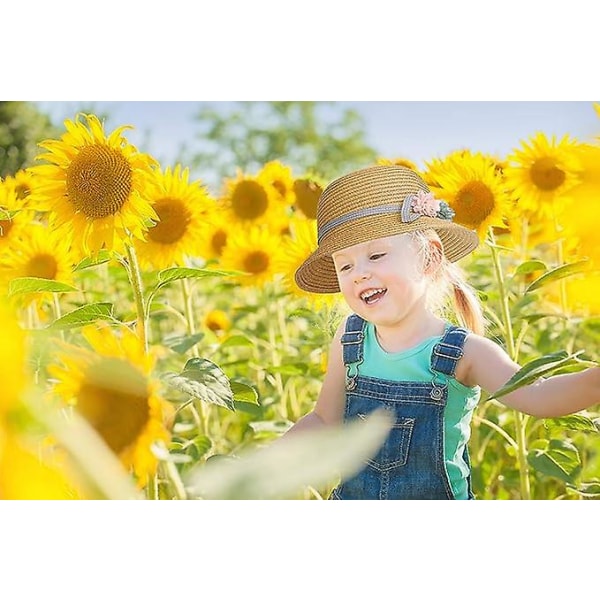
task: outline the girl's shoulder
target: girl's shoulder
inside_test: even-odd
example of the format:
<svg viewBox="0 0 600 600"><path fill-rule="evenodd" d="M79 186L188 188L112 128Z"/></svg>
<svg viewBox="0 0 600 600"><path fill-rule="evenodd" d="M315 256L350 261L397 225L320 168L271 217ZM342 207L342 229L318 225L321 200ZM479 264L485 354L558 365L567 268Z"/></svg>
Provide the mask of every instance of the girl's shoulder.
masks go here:
<svg viewBox="0 0 600 600"><path fill-rule="evenodd" d="M495 379L494 374L502 378L507 371L514 371L515 364L499 344L483 336L470 332L465 340L462 359L457 370L457 380L460 372L460 379L465 385L472 386L478 385L485 389L489 389L489 380Z"/></svg>

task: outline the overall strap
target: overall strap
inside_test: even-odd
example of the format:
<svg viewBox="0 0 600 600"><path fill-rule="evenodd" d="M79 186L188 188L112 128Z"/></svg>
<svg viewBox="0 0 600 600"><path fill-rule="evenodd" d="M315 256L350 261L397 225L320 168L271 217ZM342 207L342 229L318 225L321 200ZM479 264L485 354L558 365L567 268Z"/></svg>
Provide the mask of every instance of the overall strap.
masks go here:
<svg viewBox="0 0 600 600"><path fill-rule="evenodd" d="M366 325L366 321L356 314L353 314L348 317L345 328L345 331L340 340L343 348L343 360L345 365L356 363L361 363L363 359L363 341L365 336L364 332Z"/></svg>
<svg viewBox="0 0 600 600"><path fill-rule="evenodd" d="M454 326L450 326L440 341L433 348L431 356L431 369L435 372L439 372L449 376L454 376L457 363L464 353L463 349L466 337L469 333L468 329Z"/></svg>

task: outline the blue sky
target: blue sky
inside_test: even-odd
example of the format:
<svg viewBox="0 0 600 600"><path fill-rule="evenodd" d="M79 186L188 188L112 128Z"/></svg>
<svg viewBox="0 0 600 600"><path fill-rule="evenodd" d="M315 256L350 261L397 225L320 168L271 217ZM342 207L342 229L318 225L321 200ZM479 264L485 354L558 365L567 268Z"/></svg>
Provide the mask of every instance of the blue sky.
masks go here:
<svg viewBox="0 0 600 600"><path fill-rule="evenodd" d="M333 105L339 109L353 108L364 117L367 142L385 157L404 156L423 166L423 161L442 156L454 150L466 147L474 151L490 152L503 158L526 139L539 131L560 137L567 134L583 141L600 135L600 120L594 110L592 101L419 101L336 101ZM127 138L140 149L150 153L165 166L173 164L183 143L192 149L198 146L194 117L204 103L226 111L232 107L232 102L154 101L48 101L36 103L59 124L66 118L73 118L78 109L84 106L109 115L106 124L107 132L125 123L135 128L127 133ZM205 174L198 172L193 176L203 178Z"/></svg>

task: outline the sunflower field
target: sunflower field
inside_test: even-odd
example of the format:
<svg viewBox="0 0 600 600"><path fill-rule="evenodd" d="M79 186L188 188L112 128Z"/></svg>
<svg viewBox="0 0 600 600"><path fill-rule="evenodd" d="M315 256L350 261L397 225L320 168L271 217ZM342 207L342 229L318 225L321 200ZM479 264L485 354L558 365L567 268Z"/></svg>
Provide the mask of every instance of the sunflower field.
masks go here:
<svg viewBox="0 0 600 600"><path fill-rule="evenodd" d="M186 165L163 166L127 141L127 125L108 132L95 114L78 114L56 139L40 139L37 163L0 180L0 378L0 499L326 499L341 475L355 472L386 435L389 425L379 414L362 424L308 434L279 445L277 439L313 407L324 375L331 336L348 311L338 295L308 295L295 284L294 271L316 247L316 205L325 182L308 173L295 173L282 159L266 163L257 172L238 172L223 180L220 194L211 194L202 181L193 181ZM600 196L600 138L582 141L566 136L559 140L540 132L516 143L505 158L465 149L426 161L422 169L401 158L379 158L381 164L407 164L419 171L437 197L445 199L456 213L455 221L479 232L480 248L460 264L484 303L488 334L524 367L517 385L541 376L584 369L600 361L600 252L596 237L597 201ZM474 418L470 443L474 494L480 499L600 499L600 407L558 419L537 419L506 408L498 399L483 396Z"/></svg>

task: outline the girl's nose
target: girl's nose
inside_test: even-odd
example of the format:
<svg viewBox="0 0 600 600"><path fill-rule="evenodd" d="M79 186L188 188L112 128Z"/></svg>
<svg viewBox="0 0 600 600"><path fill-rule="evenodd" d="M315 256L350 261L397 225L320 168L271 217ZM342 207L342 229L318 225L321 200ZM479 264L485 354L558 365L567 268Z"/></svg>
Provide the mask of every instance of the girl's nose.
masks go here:
<svg viewBox="0 0 600 600"><path fill-rule="evenodd" d="M371 274L367 269L363 268L360 269L355 271L354 278L355 283L358 283L362 281L367 280L371 278Z"/></svg>

